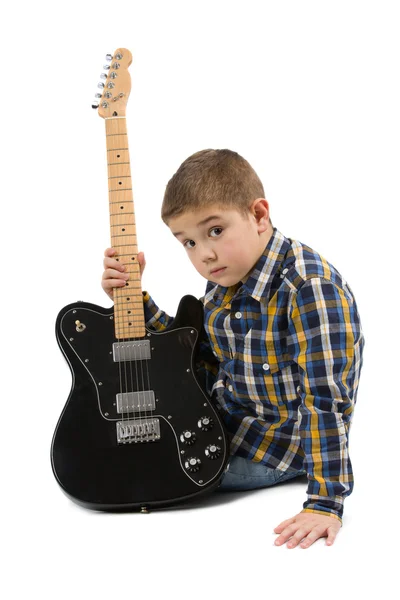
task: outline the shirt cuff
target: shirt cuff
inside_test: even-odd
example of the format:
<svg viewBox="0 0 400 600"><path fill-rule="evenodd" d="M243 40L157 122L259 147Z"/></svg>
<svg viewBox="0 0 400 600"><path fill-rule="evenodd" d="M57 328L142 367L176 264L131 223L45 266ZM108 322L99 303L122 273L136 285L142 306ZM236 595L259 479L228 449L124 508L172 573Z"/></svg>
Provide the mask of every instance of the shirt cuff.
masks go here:
<svg viewBox="0 0 400 600"><path fill-rule="evenodd" d="M341 525L343 523L341 518L337 513L327 510L320 510L304 508L301 512L307 513L311 513L320 514L324 516L328 516L333 517L340 521Z"/></svg>

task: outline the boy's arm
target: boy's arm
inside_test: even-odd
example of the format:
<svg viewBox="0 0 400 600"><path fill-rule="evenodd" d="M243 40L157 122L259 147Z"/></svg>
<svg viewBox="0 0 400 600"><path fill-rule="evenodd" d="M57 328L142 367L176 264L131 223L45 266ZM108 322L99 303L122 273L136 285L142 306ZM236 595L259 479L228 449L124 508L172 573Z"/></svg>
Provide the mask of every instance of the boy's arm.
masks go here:
<svg viewBox="0 0 400 600"><path fill-rule="evenodd" d="M173 324L174 317L169 316L165 311L163 311L157 306L152 298L147 291L143 291L144 313L145 319L145 323L147 327L156 331L161 332Z"/></svg>
<svg viewBox="0 0 400 600"><path fill-rule="evenodd" d="M298 410L299 418L299 433L304 454L304 467L308 475L309 482L307 491L308 499L303 505L302 511L333 516L341 520L343 513L343 502L345 497L351 494L353 487L353 472L348 450L348 436L357 393L364 341L356 305L351 295L327 280L316 277L306 281L293 298L289 318L288 353L298 365L300 379L298 392L302 400Z"/></svg>

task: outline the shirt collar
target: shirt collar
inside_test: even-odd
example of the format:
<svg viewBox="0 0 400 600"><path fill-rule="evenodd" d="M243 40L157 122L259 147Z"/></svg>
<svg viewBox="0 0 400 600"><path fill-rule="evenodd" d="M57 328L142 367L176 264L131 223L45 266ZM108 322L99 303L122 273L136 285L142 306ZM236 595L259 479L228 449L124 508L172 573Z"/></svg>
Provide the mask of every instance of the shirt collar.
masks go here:
<svg viewBox="0 0 400 600"><path fill-rule="evenodd" d="M235 288L239 287L241 291L248 293L257 301L261 301L263 297L268 297L268 291L271 285L272 281L283 261L291 245L291 241L287 238L274 226L271 237L263 253L260 257L252 270L242 281L242 285L236 284ZM224 297L230 291L229 288L218 285L208 282L207 291L204 299L206 303L212 296ZM232 293L238 290L234 289Z"/></svg>
<svg viewBox="0 0 400 600"><path fill-rule="evenodd" d="M283 261L290 247L290 240L285 237L275 226L271 237L263 253L250 273L242 281L244 289L254 298L259 301L264 297L268 297L268 291L271 285L272 281Z"/></svg>

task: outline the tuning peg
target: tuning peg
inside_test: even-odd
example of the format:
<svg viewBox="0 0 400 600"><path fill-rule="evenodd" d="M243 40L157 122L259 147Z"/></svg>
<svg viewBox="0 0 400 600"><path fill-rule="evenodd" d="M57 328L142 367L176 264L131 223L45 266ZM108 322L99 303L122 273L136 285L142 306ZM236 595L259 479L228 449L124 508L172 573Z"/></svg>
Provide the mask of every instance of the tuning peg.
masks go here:
<svg viewBox="0 0 400 600"><path fill-rule="evenodd" d="M101 98L102 96L102 94L100 93L96 93L95 96L95 98Z"/></svg>
<svg viewBox="0 0 400 600"><path fill-rule="evenodd" d="M99 106L99 102L95 101L93 101L91 106L92 106L93 109L97 109Z"/></svg>
<svg viewBox="0 0 400 600"><path fill-rule="evenodd" d="M107 74L105 73L101 73L100 76L101 79L107 79Z"/></svg>
<svg viewBox="0 0 400 600"><path fill-rule="evenodd" d="M106 54L105 60L110 62L112 60L113 56L110 54Z"/></svg>
<svg viewBox="0 0 400 600"><path fill-rule="evenodd" d="M99 82L97 87L101 89L104 88L104 84L103 82Z"/></svg>
<svg viewBox="0 0 400 600"><path fill-rule="evenodd" d="M110 66L111 65L107 64L103 66L104 71L105 70L109 70L110 68Z"/></svg>

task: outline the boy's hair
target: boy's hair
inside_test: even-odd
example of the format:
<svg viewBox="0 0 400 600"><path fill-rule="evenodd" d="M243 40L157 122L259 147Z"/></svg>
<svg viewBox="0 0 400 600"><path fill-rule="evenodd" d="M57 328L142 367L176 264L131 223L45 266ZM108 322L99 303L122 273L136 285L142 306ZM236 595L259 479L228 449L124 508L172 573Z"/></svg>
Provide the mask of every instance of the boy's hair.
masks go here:
<svg viewBox="0 0 400 600"><path fill-rule="evenodd" d="M169 220L187 211L193 211L213 205L223 208L232 207L239 211L244 217L248 215L250 204L256 199L265 197L263 186L255 171L247 161L237 153L228 149L205 149L197 152L187 158L181 165L167 184L161 210L161 219L168 225Z"/></svg>

